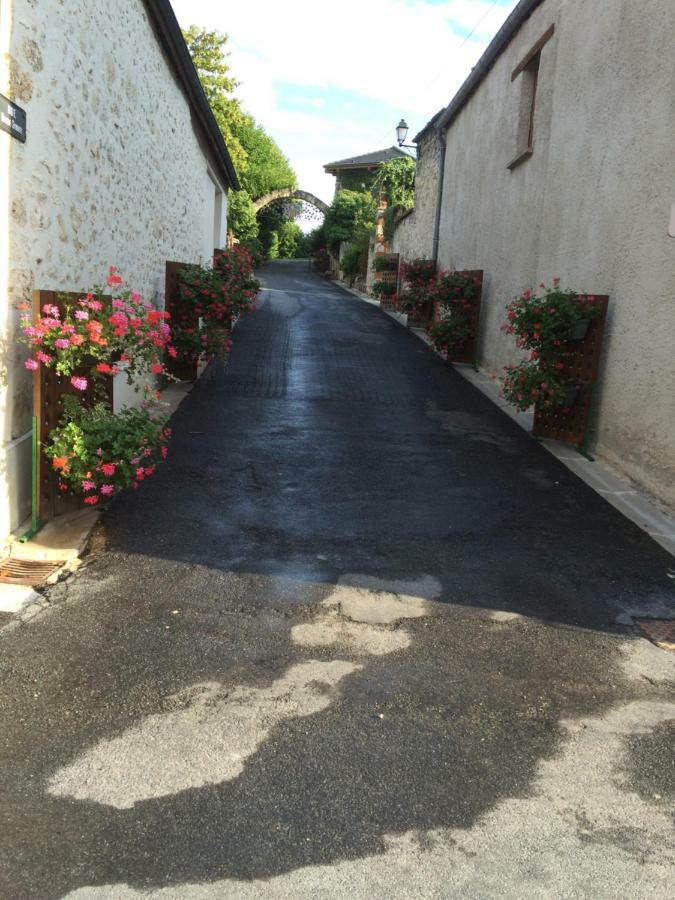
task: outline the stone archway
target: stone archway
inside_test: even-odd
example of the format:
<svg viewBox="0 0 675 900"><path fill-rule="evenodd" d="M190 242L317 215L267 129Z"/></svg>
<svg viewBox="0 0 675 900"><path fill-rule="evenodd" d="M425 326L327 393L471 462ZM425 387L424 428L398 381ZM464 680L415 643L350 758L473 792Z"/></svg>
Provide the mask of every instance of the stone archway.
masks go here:
<svg viewBox="0 0 675 900"><path fill-rule="evenodd" d="M276 200L281 199L294 199L301 200L312 205L318 210L325 215L328 210L328 205L311 193L301 190L293 190L289 188L273 191L253 202L253 207L256 213Z"/></svg>

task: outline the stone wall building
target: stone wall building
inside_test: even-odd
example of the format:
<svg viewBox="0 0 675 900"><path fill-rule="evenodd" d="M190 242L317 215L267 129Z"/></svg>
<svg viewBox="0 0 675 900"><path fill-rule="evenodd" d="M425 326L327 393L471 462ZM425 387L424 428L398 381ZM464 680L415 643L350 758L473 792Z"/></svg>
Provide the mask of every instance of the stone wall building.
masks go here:
<svg viewBox="0 0 675 900"><path fill-rule="evenodd" d="M401 224L393 244L403 257L436 256L441 268L484 269L485 277L478 360L487 371L501 374L503 366L519 358L512 339L500 331L508 301L523 289L560 277L564 287L611 296L597 395L594 438L596 452L664 501L675 504L675 236L673 135L675 120L672 57L675 11L673 0L617 0L596 4L581 0L521 0L447 108L418 136L422 147L419 175L419 209ZM427 186L434 182L431 173L424 175L426 144L437 138L443 160L440 211L437 230L438 191L431 214Z"/></svg>
<svg viewBox="0 0 675 900"><path fill-rule="evenodd" d="M0 540L30 513L30 482L32 391L30 374L23 367L25 348L17 343L17 302L30 298L33 289L80 290L104 281L109 265L117 265L128 283L157 306L162 306L166 260L210 261L214 248L226 245L227 191L239 187L231 160L210 109L168 0L109 0L105 3L86 0L2 0L0 7L0 93L26 111L26 143L0 131L0 322L2 328L0 422Z"/></svg>
<svg viewBox="0 0 675 900"><path fill-rule="evenodd" d="M327 173L335 176L335 194L342 189L359 191L369 189L378 169L386 162L402 157L408 157L407 153L398 147L393 146L383 150L375 151L366 154L329 163L324 165L324 169Z"/></svg>
<svg viewBox="0 0 675 900"><path fill-rule="evenodd" d="M417 154L415 180L415 207L400 218L390 244L390 250L394 253L399 253L402 260L407 261L420 257L430 258L432 254L432 243L438 204L437 205L442 147L441 135L436 124L444 110L441 110L414 139L417 146Z"/></svg>

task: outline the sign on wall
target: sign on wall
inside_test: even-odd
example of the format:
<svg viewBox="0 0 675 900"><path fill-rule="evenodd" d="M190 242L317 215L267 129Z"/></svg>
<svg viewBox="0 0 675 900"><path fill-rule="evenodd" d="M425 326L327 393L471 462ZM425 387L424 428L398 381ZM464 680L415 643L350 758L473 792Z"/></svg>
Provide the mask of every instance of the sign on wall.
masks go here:
<svg viewBox="0 0 675 900"><path fill-rule="evenodd" d="M27 118L26 111L11 101L3 95L0 94L0 130L5 131L22 142L26 142L26 122Z"/></svg>

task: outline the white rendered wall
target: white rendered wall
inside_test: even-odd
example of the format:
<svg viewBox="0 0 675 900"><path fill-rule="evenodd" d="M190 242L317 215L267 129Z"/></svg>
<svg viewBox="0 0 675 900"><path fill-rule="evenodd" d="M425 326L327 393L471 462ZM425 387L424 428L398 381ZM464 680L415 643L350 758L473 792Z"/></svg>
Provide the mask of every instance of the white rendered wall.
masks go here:
<svg viewBox="0 0 675 900"><path fill-rule="evenodd" d="M105 4L80 0L2 1L0 24L1 64L0 91L27 110L27 141L24 145L0 132L0 324L3 328L0 457L0 539L28 513L30 441L20 439L29 431L32 408L31 379L21 364L26 352L15 341L16 302L29 298L33 289L81 290L105 279L108 266L117 264L128 283L156 305L162 306L166 260L209 261L214 250L214 188L209 157L192 125L189 106L158 44L140 0L109 0ZM225 243L227 202L222 199L221 234Z"/></svg>
<svg viewBox="0 0 675 900"><path fill-rule="evenodd" d="M485 369L501 374L503 365L519 358L512 339L500 332L505 306L516 293L559 275L563 286L611 296L594 431L597 451L662 500L675 504L675 240L667 233L675 189L673 143L675 116L671 38L675 32L675 4L670 0L588 2L584 0L546 0L524 25L448 130L439 255L440 267L485 269L480 358ZM542 50L535 115L533 155L511 172L507 167L515 152L520 80L510 81L513 69L552 23L556 32Z"/></svg>

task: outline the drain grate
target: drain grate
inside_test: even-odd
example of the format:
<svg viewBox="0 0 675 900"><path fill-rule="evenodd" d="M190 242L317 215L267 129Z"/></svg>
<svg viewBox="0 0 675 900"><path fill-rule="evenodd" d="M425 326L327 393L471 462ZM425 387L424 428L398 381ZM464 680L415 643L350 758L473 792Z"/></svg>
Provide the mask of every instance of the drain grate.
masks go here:
<svg viewBox="0 0 675 900"><path fill-rule="evenodd" d="M52 561L8 558L0 561L0 583L8 583L35 586L44 584L57 570L63 566L63 561Z"/></svg>
<svg viewBox="0 0 675 900"><path fill-rule="evenodd" d="M655 644L661 648L666 650L675 651L675 619L669 620L643 619L634 619L635 622L645 635Z"/></svg>

